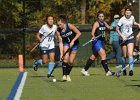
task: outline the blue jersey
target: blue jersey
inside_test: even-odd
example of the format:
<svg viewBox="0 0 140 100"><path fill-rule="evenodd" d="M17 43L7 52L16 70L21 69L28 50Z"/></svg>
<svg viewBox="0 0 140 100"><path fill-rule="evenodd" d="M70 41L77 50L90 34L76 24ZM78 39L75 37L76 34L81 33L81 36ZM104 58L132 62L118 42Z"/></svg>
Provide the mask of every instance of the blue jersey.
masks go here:
<svg viewBox="0 0 140 100"><path fill-rule="evenodd" d="M66 25L66 30L64 31L61 30L63 29L58 29L58 31L59 31L63 41L63 43L68 43L68 44L75 38L76 34L76 33L71 30L68 25L68 23L64 24ZM75 44L79 44L79 40L78 39L73 43Z"/></svg>

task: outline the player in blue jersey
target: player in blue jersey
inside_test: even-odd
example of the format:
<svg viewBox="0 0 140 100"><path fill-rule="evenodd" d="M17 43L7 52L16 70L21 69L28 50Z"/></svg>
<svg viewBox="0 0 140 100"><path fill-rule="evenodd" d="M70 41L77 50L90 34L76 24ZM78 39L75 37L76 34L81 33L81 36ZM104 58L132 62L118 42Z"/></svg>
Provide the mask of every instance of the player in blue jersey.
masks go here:
<svg viewBox="0 0 140 100"><path fill-rule="evenodd" d="M98 18L96 22L94 24L92 28L92 32L91 35L93 40L96 36L97 36L101 34L102 34L102 37L101 37L97 39L92 42L92 48L93 52L92 56L88 59L84 68L85 69L81 69L83 70L81 71L83 75L88 76L89 76L88 70L91 65L98 55L100 55L101 59L101 63L105 71L106 75L106 76L110 76L114 74L114 72L112 72L109 70L106 58L106 54L104 46L104 41L106 28L108 29L112 29L112 27L107 24L104 20L105 15L103 11L99 11L97 14L97 18Z"/></svg>
<svg viewBox="0 0 140 100"><path fill-rule="evenodd" d="M66 22L66 17L61 15L59 19L58 17L57 23L59 28L58 27L58 31L60 35L62 38L63 43L63 47L61 48L60 49L61 53L63 53L63 54L70 48L69 52L64 56L63 65L62 63L63 67L62 65L63 73L63 81L71 81L71 79L69 75L71 71L74 60L78 49L79 43L78 37L79 38L81 34L81 33L73 24L69 23Z"/></svg>

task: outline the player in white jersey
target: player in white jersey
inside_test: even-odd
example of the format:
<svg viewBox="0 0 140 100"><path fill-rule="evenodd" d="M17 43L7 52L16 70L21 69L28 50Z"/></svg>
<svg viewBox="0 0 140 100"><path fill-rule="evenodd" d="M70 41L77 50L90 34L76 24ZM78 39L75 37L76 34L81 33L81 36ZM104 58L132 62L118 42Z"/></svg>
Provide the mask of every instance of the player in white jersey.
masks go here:
<svg viewBox="0 0 140 100"><path fill-rule="evenodd" d="M140 24L136 23L134 17L133 15L132 17L132 11L130 7L126 7L125 10L125 15L119 20L118 25L116 28L116 29L120 36L122 40L123 43L124 41L124 43L122 46L123 57L125 58L122 58L123 62L123 66L122 68L126 67L125 66L125 59L127 55L129 59L130 68L129 71L129 75L132 76L133 74L133 61L134 61L133 57L134 41L134 36L131 34L133 34L132 27L134 25L138 25L136 26L140 27ZM123 73L123 75L126 75L126 70L124 70Z"/></svg>
<svg viewBox="0 0 140 100"><path fill-rule="evenodd" d="M55 54L55 46L54 39L55 35L58 37L59 41L59 45L63 44L62 43L62 39L58 36L57 27L57 26L53 24L54 21L52 16L46 16L46 19L47 23L41 27L41 28L37 34L37 36L36 34L38 40L40 41L38 42L43 41L41 42L39 48L40 46L41 58L41 59L35 61L33 67L35 71L37 71L38 65L46 64L49 57L49 61L50 61L48 65L48 75L50 75L50 74L53 69L55 65L54 61L56 60L54 60Z"/></svg>

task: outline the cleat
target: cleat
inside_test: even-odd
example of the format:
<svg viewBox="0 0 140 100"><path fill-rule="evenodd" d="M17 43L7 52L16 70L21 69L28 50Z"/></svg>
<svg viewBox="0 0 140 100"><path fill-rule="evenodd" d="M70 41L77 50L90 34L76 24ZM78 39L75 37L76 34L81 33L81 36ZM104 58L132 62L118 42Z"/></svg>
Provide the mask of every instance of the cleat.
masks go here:
<svg viewBox="0 0 140 100"><path fill-rule="evenodd" d="M112 76L116 73L114 72L108 71L106 74L106 76Z"/></svg>
<svg viewBox="0 0 140 100"><path fill-rule="evenodd" d="M126 70L123 70L123 76L126 76L127 74Z"/></svg>
<svg viewBox="0 0 140 100"><path fill-rule="evenodd" d="M34 71L37 71L38 67L38 65L34 64L33 67Z"/></svg>
<svg viewBox="0 0 140 100"><path fill-rule="evenodd" d="M63 81L67 81L67 79L66 75L63 75L62 79Z"/></svg>
<svg viewBox="0 0 140 100"><path fill-rule="evenodd" d="M47 77L49 78L50 77L54 77L54 75L50 74L48 74Z"/></svg>
<svg viewBox="0 0 140 100"><path fill-rule="evenodd" d="M90 76L90 75L87 70L86 72L85 69L82 69L81 74L82 72L82 75L86 76Z"/></svg>
<svg viewBox="0 0 140 100"><path fill-rule="evenodd" d="M133 71L131 69L129 72L129 76L133 76Z"/></svg>
<svg viewBox="0 0 140 100"><path fill-rule="evenodd" d="M67 76L67 81L70 82L71 80L70 76L68 74Z"/></svg>

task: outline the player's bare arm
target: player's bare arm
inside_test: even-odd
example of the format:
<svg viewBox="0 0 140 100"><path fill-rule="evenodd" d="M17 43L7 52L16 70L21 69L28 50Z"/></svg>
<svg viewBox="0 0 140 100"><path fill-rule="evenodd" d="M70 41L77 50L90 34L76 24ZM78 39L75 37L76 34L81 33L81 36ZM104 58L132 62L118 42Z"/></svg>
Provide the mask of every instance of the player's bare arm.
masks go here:
<svg viewBox="0 0 140 100"><path fill-rule="evenodd" d="M72 24L68 23L70 24L68 24L70 29L76 33L76 34L75 38L71 41L70 46L74 46L73 45L75 41L76 40L81 36L81 32Z"/></svg>

